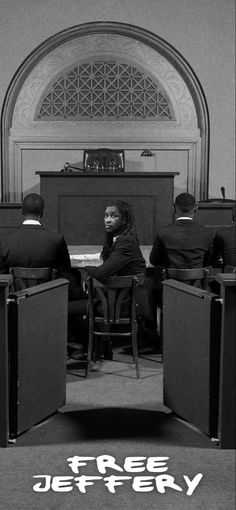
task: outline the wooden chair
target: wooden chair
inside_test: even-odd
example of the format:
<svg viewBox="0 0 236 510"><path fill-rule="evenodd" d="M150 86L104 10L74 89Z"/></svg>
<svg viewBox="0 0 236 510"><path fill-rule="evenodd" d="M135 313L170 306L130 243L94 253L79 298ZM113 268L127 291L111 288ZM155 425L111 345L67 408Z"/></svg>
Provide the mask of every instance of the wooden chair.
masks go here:
<svg viewBox="0 0 236 510"><path fill-rule="evenodd" d="M102 283L91 277L88 278L89 314L89 334L88 351L86 377L88 376L90 370L92 354L93 352L93 359L96 352L95 337L99 337L106 336L109 340L111 336L132 337L132 346L137 378L139 378L140 374L138 360L138 352L137 339L139 312L139 308L137 304L136 296L137 288L144 284L144 274L130 276L110 277L106 280L106 283ZM128 326L128 331L119 331L119 326ZM99 305L95 297L99 296ZM116 331L113 330L115 325Z"/></svg>
<svg viewBox="0 0 236 510"><path fill-rule="evenodd" d="M210 273L209 269L204 267L199 268L178 269L172 268L162 268L162 280L168 279L172 279L180 281L194 285L194 283L199 283L203 289L207 289L207 284Z"/></svg>
<svg viewBox="0 0 236 510"><path fill-rule="evenodd" d="M46 267L11 267L9 272L13 277L13 283L11 289L13 291L17 291L37 285L43 283L47 282L56 278L56 270L52 268Z"/></svg>

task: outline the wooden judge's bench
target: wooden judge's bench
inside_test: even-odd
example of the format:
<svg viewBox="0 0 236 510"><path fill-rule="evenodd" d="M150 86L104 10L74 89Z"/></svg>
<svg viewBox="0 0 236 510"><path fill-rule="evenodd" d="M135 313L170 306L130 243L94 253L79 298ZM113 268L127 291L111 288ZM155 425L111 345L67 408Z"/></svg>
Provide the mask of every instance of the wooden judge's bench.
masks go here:
<svg viewBox="0 0 236 510"><path fill-rule="evenodd" d="M36 172L40 177L40 191L45 201L44 226L55 231L63 232L68 245L102 245L104 238L104 226L103 219L105 208L113 200L121 199L129 202L133 208L140 242L143 245L152 245L155 234L159 226L173 222L174 178L177 172L156 173L150 172L118 172L114 173L76 172L67 173L59 172Z"/></svg>

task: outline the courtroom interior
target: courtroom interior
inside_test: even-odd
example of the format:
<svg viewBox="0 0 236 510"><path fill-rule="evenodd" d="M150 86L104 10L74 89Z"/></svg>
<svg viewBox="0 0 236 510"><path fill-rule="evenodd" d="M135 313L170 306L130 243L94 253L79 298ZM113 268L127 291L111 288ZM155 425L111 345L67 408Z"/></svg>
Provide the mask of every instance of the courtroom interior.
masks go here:
<svg viewBox="0 0 236 510"><path fill-rule="evenodd" d="M202 506L210 495L212 508L231 508L233 464L232 454L235 449L235 340L236 246L235 149L234 0L225 2L184 0L78 0L43 0L36 2L9 0L3 3L0 39L1 70L0 85L1 131L0 214L0 447L9 470L14 456L22 455L22 464L28 477L27 458L36 452L41 472L63 470L59 460L53 461L54 454L65 459L78 449L84 456L107 453L120 456L170 454L176 471L185 451L191 470L195 463L202 472L211 466L215 477L198 488ZM11 252L21 251L20 242L33 245L40 258L43 242L35 237L19 241L23 221L26 230L42 228L49 232L47 242L62 253L63 265L42 257L43 262L11 263ZM185 263L160 263L160 245L166 254L173 225L196 224L189 235L196 247L193 259L185 242ZM165 494L168 508L191 508L178 494ZM114 508L144 508L135 494L127 493L129 506L122 506L122 496L117 497ZM229 501L224 504L225 492L219 479L225 461ZM116 249L121 261L102 280L99 273L113 262ZM27 487L26 508L34 508L34 496ZM83 509L91 510L93 502L91 489ZM39 204L37 214L29 207L30 198ZM71 502L60 508L72 508L77 498L70 492ZM194 204L177 209L181 198ZM100 313L95 296L102 300L104 317ZM155 507L154 494L145 493L150 498L150 509ZM59 492L53 494L55 505L61 505ZM149 313L142 312L144 298L148 301ZM108 312L114 306L114 299L119 301L118 311ZM203 254L201 263L196 261L197 250ZM28 282L16 287L17 278ZM143 303L137 302L141 286ZM169 262L175 248L170 247ZM125 314L121 314L124 298Z"/></svg>

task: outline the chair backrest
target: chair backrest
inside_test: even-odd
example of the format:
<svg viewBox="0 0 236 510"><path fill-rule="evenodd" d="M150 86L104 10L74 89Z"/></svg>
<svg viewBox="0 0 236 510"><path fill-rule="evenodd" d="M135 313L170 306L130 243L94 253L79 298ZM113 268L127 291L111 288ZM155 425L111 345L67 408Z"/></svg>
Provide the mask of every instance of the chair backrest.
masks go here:
<svg viewBox="0 0 236 510"><path fill-rule="evenodd" d="M236 266L226 265L223 270L224 273L236 273Z"/></svg>
<svg viewBox="0 0 236 510"><path fill-rule="evenodd" d="M130 322L132 314L136 312L137 305L136 300L136 288L144 284L145 277L143 273L130 276L114 276L107 278L103 284L94 278L90 277L88 279L88 290L89 300L90 318L96 322L101 322L115 324ZM98 301L96 301L96 297L100 297Z"/></svg>
<svg viewBox="0 0 236 510"><path fill-rule="evenodd" d="M203 289L206 286L207 280L209 277L210 273L208 268L200 267L202 268L175 269L177 268L164 268L162 271L162 279L174 279L174 280L190 282L201 281Z"/></svg>
<svg viewBox="0 0 236 510"><path fill-rule="evenodd" d="M32 267L26 268L28 267L12 267L9 272L13 277L13 287L15 291L22 290L42 283L47 282L56 278L56 270L52 268L46 267Z"/></svg>

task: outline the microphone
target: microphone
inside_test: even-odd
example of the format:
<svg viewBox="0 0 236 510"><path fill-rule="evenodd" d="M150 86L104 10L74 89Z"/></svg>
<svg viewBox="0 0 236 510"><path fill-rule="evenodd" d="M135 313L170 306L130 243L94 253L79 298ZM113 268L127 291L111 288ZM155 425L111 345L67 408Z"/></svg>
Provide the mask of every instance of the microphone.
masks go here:
<svg viewBox="0 0 236 510"><path fill-rule="evenodd" d="M223 201L225 198L225 187L223 186L219 189L221 189L221 194L222 192Z"/></svg>

